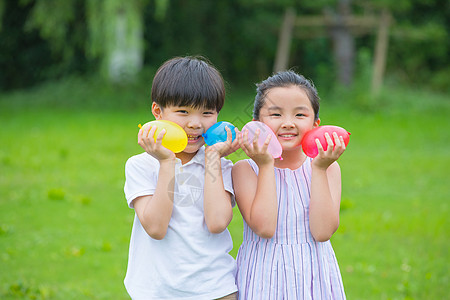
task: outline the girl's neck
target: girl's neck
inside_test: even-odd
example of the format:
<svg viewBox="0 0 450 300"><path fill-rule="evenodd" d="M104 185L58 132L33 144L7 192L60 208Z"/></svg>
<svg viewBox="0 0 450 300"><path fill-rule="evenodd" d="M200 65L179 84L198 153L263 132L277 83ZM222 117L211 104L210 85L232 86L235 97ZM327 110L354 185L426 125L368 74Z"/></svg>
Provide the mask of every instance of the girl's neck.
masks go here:
<svg viewBox="0 0 450 300"><path fill-rule="evenodd" d="M300 167L304 162L306 158L306 156L301 149L302 148L295 148L297 149L289 150L284 150L282 153L282 159L279 159L275 160L275 162L274 166L278 168L287 168L293 170L294 170Z"/></svg>

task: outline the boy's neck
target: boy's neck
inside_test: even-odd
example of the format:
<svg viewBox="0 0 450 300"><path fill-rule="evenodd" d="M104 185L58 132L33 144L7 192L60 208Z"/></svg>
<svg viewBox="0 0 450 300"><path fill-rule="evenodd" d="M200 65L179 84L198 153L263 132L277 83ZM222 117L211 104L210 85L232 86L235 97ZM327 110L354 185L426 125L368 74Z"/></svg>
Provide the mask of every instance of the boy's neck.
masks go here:
<svg viewBox="0 0 450 300"><path fill-rule="evenodd" d="M180 152L175 154L176 157L181 160L182 165L186 164L187 163L192 160L192 158L198 153L198 149L195 153L190 153Z"/></svg>

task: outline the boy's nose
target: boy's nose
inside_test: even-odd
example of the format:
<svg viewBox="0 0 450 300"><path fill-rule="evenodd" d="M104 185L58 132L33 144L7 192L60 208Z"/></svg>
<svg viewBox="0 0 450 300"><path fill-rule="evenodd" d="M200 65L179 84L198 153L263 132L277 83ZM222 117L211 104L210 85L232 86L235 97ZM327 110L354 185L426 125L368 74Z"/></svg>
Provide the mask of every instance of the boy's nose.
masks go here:
<svg viewBox="0 0 450 300"><path fill-rule="evenodd" d="M200 120L197 119L197 118L193 118L189 120L188 125L189 128L196 129L201 128L201 124Z"/></svg>

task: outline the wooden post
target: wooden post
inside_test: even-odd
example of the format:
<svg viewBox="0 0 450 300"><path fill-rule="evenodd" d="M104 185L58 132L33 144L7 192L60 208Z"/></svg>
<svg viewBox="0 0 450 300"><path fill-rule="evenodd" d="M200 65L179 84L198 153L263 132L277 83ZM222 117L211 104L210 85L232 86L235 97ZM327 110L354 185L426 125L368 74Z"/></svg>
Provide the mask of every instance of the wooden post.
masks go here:
<svg viewBox="0 0 450 300"><path fill-rule="evenodd" d="M372 85L372 94L377 94L379 91L382 84L386 64L386 60L388 47L389 33L389 29L391 18L388 9L383 9L380 19L375 48L375 53L373 66Z"/></svg>
<svg viewBox="0 0 450 300"><path fill-rule="evenodd" d="M285 70L288 68L288 64L289 58L292 35L293 30L295 22L295 10L290 7L286 9L284 17L282 26L280 30L279 38L275 61L274 66L274 72Z"/></svg>

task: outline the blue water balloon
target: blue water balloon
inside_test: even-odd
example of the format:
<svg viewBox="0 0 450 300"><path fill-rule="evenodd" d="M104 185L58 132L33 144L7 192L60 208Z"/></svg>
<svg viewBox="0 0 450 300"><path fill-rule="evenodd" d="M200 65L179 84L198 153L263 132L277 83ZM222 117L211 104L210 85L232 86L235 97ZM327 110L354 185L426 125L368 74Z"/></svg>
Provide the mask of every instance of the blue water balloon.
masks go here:
<svg viewBox="0 0 450 300"><path fill-rule="evenodd" d="M235 128L235 126L229 122L223 121L219 122L218 122L209 128L202 136L204 137L205 143L209 146L211 146L217 143L221 142L225 142L227 139L227 132L225 128L226 127L227 127L231 130L232 136L232 141L234 141L236 137Z"/></svg>

